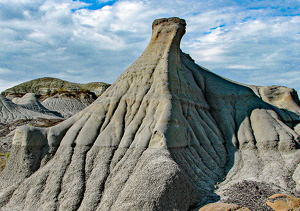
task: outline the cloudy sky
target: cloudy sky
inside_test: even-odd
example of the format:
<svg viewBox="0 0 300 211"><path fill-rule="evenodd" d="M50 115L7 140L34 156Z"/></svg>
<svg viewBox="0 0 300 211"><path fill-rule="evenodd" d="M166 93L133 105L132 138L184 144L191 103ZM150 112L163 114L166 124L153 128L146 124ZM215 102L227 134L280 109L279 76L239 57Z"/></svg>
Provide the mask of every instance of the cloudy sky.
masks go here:
<svg viewBox="0 0 300 211"><path fill-rule="evenodd" d="M170 0L69 0L0 0L0 91L26 81L42 77L54 77L73 82L86 83L96 81L111 83L140 55L148 44L151 36L151 25L154 19L173 16L184 18L187 23L187 32L182 41L181 47L183 51L189 54L199 64L220 75L242 83L258 85L281 85L295 88L299 93L300 84L300 0Z"/></svg>

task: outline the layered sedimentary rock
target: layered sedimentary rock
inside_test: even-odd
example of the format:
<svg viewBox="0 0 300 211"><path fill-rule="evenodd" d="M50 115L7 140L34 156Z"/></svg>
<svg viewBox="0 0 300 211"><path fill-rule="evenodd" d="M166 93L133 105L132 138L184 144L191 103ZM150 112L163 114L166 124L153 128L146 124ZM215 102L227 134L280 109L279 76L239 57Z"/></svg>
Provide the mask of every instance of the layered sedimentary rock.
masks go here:
<svg viewBox="0 0 300 211"><path fill-rule="evenodd" d="M79 112L92 103L91 101L81 102L83 101L77 98L72 98L61 96L56 96L54 97L50 97L44 100L42 103L43 106L50 110L59 112L64 118L68 118Z"/></svg>
<svg viewBox="0 0 300 211"><path fill-rule="evenodd" d="M45 114L62 117L62 116L60 113L53 110L48 109L41 104L38 100L35 93L27 93L21 98L15 98L11 101L14 103L19 105L24 108L28 110L30 110Z"/></svg>
<svg viewBox="0 0 300 211"><path fill-rule="evenodd" d="M35 94L40 103L47 109L56 112L60 113L65 119L77 113L89 105L111 85L105 83L99 82L93 82L85 84L73 83L66 81L54 78L44 77L46 78L41 78L32 80L15 86L6 90L1 93L3 95L14 102L18 104L24 104L23 101L30 98L27 96ZM32 103L27 102L26 104L31 104L28 106L32 106ZM39 102L33 102L34 106Z"/></svg>
<svg viewBox="0 0 300 211"><path fill-rule="evenodd" d="M250 86L253 90L262 100L275 106L282 109L286 109L287 111L291 111L295 114L300 115L300 108L299 106L300 104L297 93L294 89L282 86L278 86L275 85L271 86Z"/></svg>
<svg viewBox="0 0 300 211"><path fill-rule="evenodd" d="M1 95L0 96L0 110L1 108L0 117L0 122L3 123L8 123L13 122L17 120L24 119L34 119L39 118L52 119L61 118L62 116L58 113L47 109L39 103L37 99L34 94L29 93L22 98L16 100L16 103L14 103L10 100Z"/></svg>
<svg viewBox="0 0 300 211"><path fill-rule="evenodd" d="M0 152L6 152L10 151L11 146L16 127L19 126L29 124L36 124L44 126L54 124L57 122L62 121L63 116L59 113L54 111L49 110L42 105L38 100L35 94L31 93L28 93L21 98L14 98L13 102L0 94L0 106L1 110L0 115Z"/></svg>
<svg viewBox="0 0 300 211"><path fill-rule="evenodd" d="M180 51L180 41L185 31L185 21L178 18L157 19L152 24L153 32L149 45L140 57L92 104L80 112L54 127L43 129L32 127L23 127L18 129L14 138L10 161L0 176L0 205L3 209L30 210L189 210L208 203L218 201L242 205L252 210L267 210L265 203L260 203L250 200L248 196L258 194L263 198L278 192L297 193L300 189L300 166L299 135L293 130L300 120L297 115L290 115L276 107L263 101L249 87L240 85L220 77L198 65L186 54Z"/></svg>

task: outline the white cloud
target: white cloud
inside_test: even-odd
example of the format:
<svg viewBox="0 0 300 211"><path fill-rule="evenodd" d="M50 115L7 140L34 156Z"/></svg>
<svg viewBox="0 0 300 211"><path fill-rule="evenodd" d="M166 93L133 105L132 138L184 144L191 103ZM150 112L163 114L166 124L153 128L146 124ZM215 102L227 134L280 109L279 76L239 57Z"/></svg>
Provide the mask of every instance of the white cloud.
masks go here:
<svg viewBox="0 0 300 211"><path fill-rule="evenodd" d="M97 2L101 3L105 3L113 1L114 0L97 0Z"/></svg>
<svg viewBox="0 0 300 211"><path fill-rule="evenodd" d="M123 31L125 32L142 33L149 32L149 23L145 23L145 20L153 22L153 17L163 12L163 9L149 10L148 5L142 2L121 1L116 3L112 6L106 6L98 10L91 11L86 9L79 10L75 12L73 16L74 22L82 26L87 26L92 27L99 32L106 32L106 33Z"/></svg>
<svg viewBox="0 0 300 211"><path fill-rule="evenodd" d="M7 89L17 85L23 82L25 81L19 80L20 81L14 80L12 81L11 79L10 81L6 80L0 79L0 88L1 92Z"/></svg>
<svg viewBox="0 0 300 211"><path fill-rule="evenodd" d="M220 61L224 60L223 53L226 51L222 48L217 46L211 46L210 48L204 49L199 49L196 51L192 51L192 54L196 56L197 56L198 60L201 61L210 61L208 62Z"/></svg>
<svg viewBox="0 0 300 211"><path fill-rule="evenodd" d="M274 3L269 0L263 3L264 7L257 9L249 9L249 7L257 6L256 3L244 4L229 0L205 1L193 0L189 1L181 0L118 0L110 6L106 6L96 10L89 10L86 3L78 1L60 0L12 0L8 1L0 0L0 67L5 67L10 70L19 71L13 80L18 81L24 81L39 77L51 76L60 77L66 80L79 82L102 81L112 83L120 73L126 69L142 52L148 43L151 35L151 24L154 19L164 17L179 16L187 20L187 32L182 41L182 49L193 57L197 63L221 75L243 83L249 83L263 85L268 81L279 81L269 75L277 72L281 80L300 90L300 85L295 82L298 76L296 72L300 72L299 65L300 16L294 11L292 16L281 14L280 7L286 8L295 4L279 2L279 9L267 6ZM99 3L104 3L109 1L98 0ZM285 74L290 72L295 72L294 74ZM1 74L6 71L0 70Z"/></svg>
<svg viewBox="0 0 300 211"><path fill-rule="evenodd" d="M199 33L183 43L184 50L190 53L193 58L200 64L215 72L224 76L240 82L253 84L264 85L269 82L268 76L274 72L288 72L293 70L300 72L299 65L296 61L299 57L300 53L297 49L299 46L299 16L293 16L289 17L283 16L263 16L253 15L251 11L237 11L231 8L231 11L235 11L235 17L233 17L231 12L224 10L221 14L213 16L208 25L203 22L204 28L199 27ZM296 90L300 88L298 84L291 82L296 80L287 74L281 76L281 82L285 81L288 85L292 85ZM212 12L209 12L198 15L203 20L208 20ZM259 77L253 78L252 75L254 69L259 69ZM202 25L202 20L195 23ZM251 14L253 18L246 18ZM243 70L243 72L237 72L238 69ZM279 81L272 78L275 83ZM198 29L195 27L192 33Z"/></svg>
<svg viewBox="0 0 300 211"><path fill-rule="evenodd" d="M0 74L9 74L13 73L13 71L7 68L1 68L0 66Z"/></svg>
<svg viewBox="0 0 300 211"><path fill-rule="evenodd" d="M37 3L43 1L41 0L0 0L0 3L9 4L28 4L28 3L32 4Z"/></svg>
<svg viewBox="0 0 300 211"><path fill-rule="evenodd" d="M290 71L290 72L283 71L279 72L275 72L275 71L270 74L262 76L262 73L259 71L254 71L249 77L249 83L252 84L258 83L266 85L278 85L291 87L293 88L298 86L299 82L300 75L300 71L298 70L294 71Z"/></svg>
<svg viewBox="0 0 300 211"><path fill-rule="evenodd" d="M258 68L254 66L240 65L231 65L226 68L231 69L240 69L249 70L256 69Z"/></svg>

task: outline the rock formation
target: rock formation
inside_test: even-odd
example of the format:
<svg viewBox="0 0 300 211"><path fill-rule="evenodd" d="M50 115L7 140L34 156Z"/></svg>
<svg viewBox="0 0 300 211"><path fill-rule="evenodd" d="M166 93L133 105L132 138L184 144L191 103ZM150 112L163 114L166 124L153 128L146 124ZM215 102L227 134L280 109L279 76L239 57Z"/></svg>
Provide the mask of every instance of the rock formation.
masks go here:
<svg viewBox="0 0 300 211"><path fill-rule="evenodd" d="M234 204L218 203L212 203L210 204L209 204L205 206L198 210L196 211L251 211L248 208L242 207L238 205Z"/></svg>
<svg viewBox="0 0 300 211"><path fill-rule="evenodd" d="M21 98L14 98L13 102L0 94L0 106L1 110L0 117L0 153L5 152L9 152L11 147L12 139L14 135L16 127L19 126L29 124L42 125L42 126L55 124L57 122L62 121L62 116L60 113L46 109L38 100L35 94L31 93L28 93Z"/></svg>
<svg viewBox="0 0 300 211"><path fill-rule="evenodd" d="M25 99L29 100L29 95L35 94L40 102L42 106L49 110L60 113L64 118L68 118L73 115L77 113L89 105L111 85L105 83L99 82L94 82L83 84L73 83L58 79L46 77L33 80L23 83L8 89L1 93L9 99L18 104L24 104L23 102ZM36 106L38 102L29 102L29 101L25 103L30 106Z"/></svg>
<svg viewBox="0 0 300 211"><path fill-rule="evenodd" d="M5 124L0 122L0 157L3 156L1 153L8 153L10 152L13 138L14 137L16 128L25 125L27 125L39 127L49 127L53 126L64 120L61 118L49 119L41 118L37 117L39 118L31 119L22 119L11 122Z"/></svg>
<svg viewBox="0 0 300 211"><path fill-rule="evenodd" d="M57 96L59 97L52 97L48 98L42 102L42 105L48 109L50 110L59 112L63 117L68 118L79 112L89 105L91 103L83 103L79 100L76 98L69 98L63 97Z"/></svg>
<svg viewBox="0 0 300 211"><path fill-rule="evenodd" d="M53 116L57 116L62 117L62 115L58 112L45 108L38 100L35 94L33 93L27 93L21 98L15 98L11 101L16 104L17 104L26 109L34 111L41 113L48 114Z"/></svg>
<svg viewBox="0 0 300 211"><path fill-rule="evenodd" d="M94 93L98 96L102 94L109 86L110 85L105 83L99 82L93 82L85 84L82 84L74 83L62 80L55 78L46 77L44 78L40 78L36 79L17 85L2 92L1 94L9 98L13 98L17 95L23 95L27 93L34 93L37 95L45 95L50 92L56 90L62 90L70 92L74 91L87 90L88 90Z"/></svg>
<svg viewBox="0 0 300 211"><path fill-rule="evenodd" d="M34 119L38 118L53 119L61 118L62 116L58 113L47 109L39 103L34 94L27 94L21 99L16 100L17 103L14 103L10 100L1 95L0 96L0 110L1 108L0 117L0 122L2 123L6 123L6 124L17 120L24 119Z"/></svg>
<svg viewBox="0 0 300 211"><path fill-rule="evenodd" d="M300 199L294 196L283 194L276 194L274 195L269 197L267 203L273 210L278 211L299 211L300 209Z"/></svg>
<svg viewBox="0 0 300 211"><path fill-rule="evenodd" d="M272 85L274 86L250 86L253 90L262 100L275 106L282 109L286 109L287 111L291 111L297 114L298 115L300 115L300 110L299 106L300 104L297 93L294 89L282 86L278 86Z"/></svg>
<svg viewBox="0 0 300 211"><path fill-rule="evenodd" d="M222 78L195 63L189 56L180 50L180 41L185 31L185 21L178 18L157 19L152 24L153 32L149 45L140 57L91 105L58 125L45 129L33 127L21 127L16 132L8 164L0 176L0 206L4 210L117 210L189 210L213 202L233 203L247 207L251 210L269 210L265 203L256 203L258 194L263 200L275 193L290 193L297 194L300 190L300 165L299 136L294 130L300 119L297 115L291 115L285 111L265 102L254 93L252 89Z"/></svg>

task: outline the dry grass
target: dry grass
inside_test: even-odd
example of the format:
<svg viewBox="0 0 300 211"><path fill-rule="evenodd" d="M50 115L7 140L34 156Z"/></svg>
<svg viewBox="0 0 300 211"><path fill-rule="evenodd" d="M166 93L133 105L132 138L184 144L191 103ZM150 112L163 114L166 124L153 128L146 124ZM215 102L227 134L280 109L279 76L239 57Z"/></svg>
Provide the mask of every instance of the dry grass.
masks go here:
<svg viewBox="0 0 300 211"><path fill-rule="evenodd" d="M9 155L9 153L0 153L0 172L4 170L2 169L4 169L8 159Z"/></svg>

